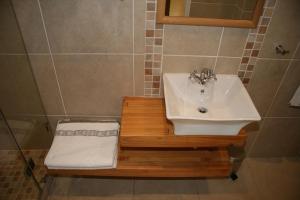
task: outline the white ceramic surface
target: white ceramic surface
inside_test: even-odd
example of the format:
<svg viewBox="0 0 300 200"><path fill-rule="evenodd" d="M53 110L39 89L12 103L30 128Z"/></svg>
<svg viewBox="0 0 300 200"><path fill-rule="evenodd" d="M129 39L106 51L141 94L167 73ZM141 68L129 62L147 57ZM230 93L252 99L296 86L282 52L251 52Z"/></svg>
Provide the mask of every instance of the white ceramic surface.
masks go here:
<svg viewBox="0 0 300 200"><path fill-rule="evenodd" d="M217 81L210 81L207 85L203 86L197 83L192 83L188 73L165 73L163 76L167 118L172 121L174 126L176 135L237 135L242 127L253 121L259 121L261 118L256 109L252 101L240 79L235 75L225 75L217 74ZM197 109L203 107L207 109L207 113L200 113ZM204 89L204 93L199 92Z"/></svg>

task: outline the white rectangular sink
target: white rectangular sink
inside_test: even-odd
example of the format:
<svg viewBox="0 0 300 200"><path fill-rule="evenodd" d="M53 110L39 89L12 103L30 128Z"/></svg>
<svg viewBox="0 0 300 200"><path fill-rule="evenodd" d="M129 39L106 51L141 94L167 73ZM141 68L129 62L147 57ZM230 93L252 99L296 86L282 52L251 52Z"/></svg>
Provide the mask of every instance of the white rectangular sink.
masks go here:
<svg viewBox="0 0 300 200"><path fill-rule="evenodd" d="M210 80L207 84L203 85L197 83L193 83L189 78L189 73L166 73L163 75L166 110L167 118L173 122L175 135L237 135L242 127L253 121L259 121L261 118L240 79L235 75L226 75L216 74L217 80ZM202 113L198 110L204 111L206 113Z"/></svg>

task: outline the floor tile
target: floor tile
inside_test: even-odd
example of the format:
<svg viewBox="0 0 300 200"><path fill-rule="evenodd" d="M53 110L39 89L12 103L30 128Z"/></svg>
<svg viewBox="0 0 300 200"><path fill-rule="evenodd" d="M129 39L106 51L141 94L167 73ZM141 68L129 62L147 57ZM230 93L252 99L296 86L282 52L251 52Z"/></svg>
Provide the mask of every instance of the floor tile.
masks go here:
<svg viewBox="0 0 300 200"><path fill-rule="evenodd" d="M221 199L226 200L253 200L259 199L259 195L256 187L250 175L249 177L248 161L245 159L238 173L237 174L239 178L233 182L230 178L218 179L209 179L201 181L199 187L199 195L200 199L217 200Z"/></svg>
<svg viewBox="0 0 300 200"><path fill-rule="evenodd" d="M268 200L268 199L277 200L296 200L300 199L300 190L299 192L300 184L300 162L296 160L290 160L279 158L270 159L272 158L265 159L263 158L251 159L250 158L249 163L250 172L259 190L261 195L261 199Z"/></svg>
<svg viewBox="0 0 300 200"><path fill-rule="evenodd" d="M198 199L198 180L135 180L134 200L150 200L154 199L167 200L194 200Z"/></svg>
<svg viewBox="0 0 300 200"><path fill-rule="evenodd" d="M110 179L88 178L73 178L69 189L68 195L70 199L93 199L118 200L131 200L133 195L133 180L127 179Z"/></svg>

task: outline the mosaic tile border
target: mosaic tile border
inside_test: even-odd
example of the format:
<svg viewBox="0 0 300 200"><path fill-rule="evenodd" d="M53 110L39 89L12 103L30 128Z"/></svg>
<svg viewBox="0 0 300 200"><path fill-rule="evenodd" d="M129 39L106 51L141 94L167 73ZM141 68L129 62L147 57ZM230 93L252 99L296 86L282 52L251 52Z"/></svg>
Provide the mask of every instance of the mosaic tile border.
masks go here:
<svg viewBox="0 0 300 200"><path fill-rule="evenodd" d="M157 6L156 4L156 0L146 0L145 24L145 42L144 65L144 96L160 96L160 86L162 63L163 39L163 29L164 25L160 24L156 24L156 10Z"/></svg>
<svg viewBox="0 0 300 200"><path fill-rule="evenodd" d="M238 75L244 84L247 85L249 82L251 78L254 71L259 53L262 47L263 42L269 25L272 18L276 3L276 0L267 0L265 3L262 16L260 18L258 25L256 29L250 29L244 49L241 61L238 72Z"/></svg>
<svg viewBox="0 0 300 200"><path fill-rule="evenodd" d="M156 0L146 0L145 23L145 42L144 65L144 96L160 96L161 77L162 69L163 45L163 39L164 25L160 24L156 24L156 10L157 4ZM256 29L250 29L247 38L241 58L241 62L238 69L237 73L240 78L246 87L250 81L254 71L259 54L261 50L264 39L269 25L272 18L276 3L276 0L266 0L264 7L262 16L260 18L258 25Z"/></svg>

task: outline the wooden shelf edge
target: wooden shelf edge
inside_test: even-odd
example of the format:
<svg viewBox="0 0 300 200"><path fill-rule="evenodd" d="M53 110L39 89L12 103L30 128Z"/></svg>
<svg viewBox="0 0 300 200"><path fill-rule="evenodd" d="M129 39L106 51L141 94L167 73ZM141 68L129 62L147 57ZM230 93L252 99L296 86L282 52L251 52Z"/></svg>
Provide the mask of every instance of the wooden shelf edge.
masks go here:
<svg viewBox="0 0 300 200"><path fill-rule="evenodd" d="M214 169L203 168L203 169L199 168L191 169L190 170L185 168L183 173L183 169L177 168L179 169L174 169L170 168L166 169L134 169L136 168L128 169L110 169L88 170L76 170L48 169L47 172L48 175L57 176L87 176L110 177L138 177L143 178L141 177L148 178L177 178L175 177L182 178L203 178L224 177L228 177L230 173L230 169L229 166L220 166L219 164L218 168Z"/></svg>
<svg viewBox="0 0 300 200"><path fill-rule="evenodd" d="M46 174L56 176L91 176L114 177L162 177L169 178L174 177L189 178L196 177L200 178L207 177L225 177L230 175L231 165L227 151L220 149L222 150L208 151L194 151L190 152L180 151L153 151L145 150L147 151L132 150L120 151L118 159L118 164L116 169L92 169L88 170L80 169L48 169Z"/></svg>
<svg viewBox="0 0 300 200"><path fill-rule="evenodd" d="M247 136L245 134L241 134L236 136L169 136L171 135L163 136L120 136L120 147L146 147L153 148L151 147L171 148L176 147L181 148L179 147L185 148L190 147L194 148L209 147L227 147L232 145L237 146L244 147Z"/></svg>

